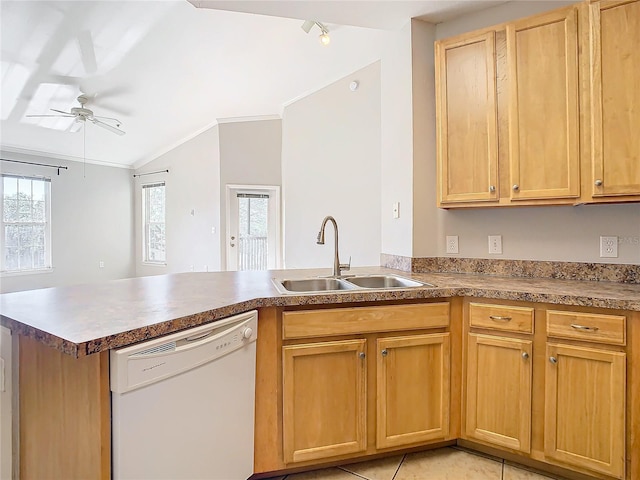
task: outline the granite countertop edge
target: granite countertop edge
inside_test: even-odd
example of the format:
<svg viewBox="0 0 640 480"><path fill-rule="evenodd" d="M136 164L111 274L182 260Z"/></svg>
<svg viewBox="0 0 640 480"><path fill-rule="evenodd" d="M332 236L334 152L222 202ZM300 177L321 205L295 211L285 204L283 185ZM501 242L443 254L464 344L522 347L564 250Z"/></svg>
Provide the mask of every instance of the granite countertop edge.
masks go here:
<svg viewBox="0 0 640 480"><path fill-rule="evenodd" d="M390 273L435 284L436 287L418 287L389 290L364 290L310 294L280 294L271 282L271 278L301 278L326 274L326 269L273 271L254 274L243 272L215 272L200 276L196 274L178 274L120 280L104 284L54 288L0 295L2 308L0 323L16 333L30 338L75 357L81 357L133 344L258 308L275 306L334 305L345 303L376 302L437 298L470 297L522 301L636 311L640 311L640 285L599 282L442 273L409 273L381 267L362 268L355 274L371 274ZM189 297L190 293L204 305L209 300L211 308L199 308L197 301L190 312ZM104 324L110 313L120 321L116 325ZM111 311L105 295L123 298L111 300L117 305ZM125 317L127 310L133 313L129 323ZM64 315L66 309L72 313L68 316ZM161 295L164 285L166 296ZM218 290L221 298L214 297ZM91 302L92 292L96 298Z"/></svg>

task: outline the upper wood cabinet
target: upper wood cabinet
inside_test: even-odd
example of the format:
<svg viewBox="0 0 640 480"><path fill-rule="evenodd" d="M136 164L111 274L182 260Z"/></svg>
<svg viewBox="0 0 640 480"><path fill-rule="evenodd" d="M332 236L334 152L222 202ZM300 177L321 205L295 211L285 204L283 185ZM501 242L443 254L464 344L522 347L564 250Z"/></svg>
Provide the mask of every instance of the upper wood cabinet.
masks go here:
<svg viewBox="0 0 640 480"><path fill-rule="evenodd" d="M477 201L484 202L498 200L498 151L495 49L494 31L436 43L437 105L438 121L438 201L443 204L448 203Z"/></svg>
<svg viewBox="0 0 640 480"><path fill-rule="evenodd" d="M506 24L509 102L508 128L509 139L510 195L512 200L530 200L578 197L580 193L578 82L578 55L577 10L574 6L557 11Z"/></svg>
<svg viewBox="0 0 640 480"><path fill-rule="evenodd" d="M591 162L590 183L586 193L592 197L591 201L616 201L625 200L634 195L640 197L640 6L640 1L636 0L596 2L589 5L589 64L591 87L589 99L591 114L590 132L591 138Z"/></svg>
<svg viewBox="0 0 640 480"><path fill-rule="evenodd" d="M530 205L548 205L640 201L640 47L640 0L592 0L436 42L437 188L438 206L443 208Z"/></svg>

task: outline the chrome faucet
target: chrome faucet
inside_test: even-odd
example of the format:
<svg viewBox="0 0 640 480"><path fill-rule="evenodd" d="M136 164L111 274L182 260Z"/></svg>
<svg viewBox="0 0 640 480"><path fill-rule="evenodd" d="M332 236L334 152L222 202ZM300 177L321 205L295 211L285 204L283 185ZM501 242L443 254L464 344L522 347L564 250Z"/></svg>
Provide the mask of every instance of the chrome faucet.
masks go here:
<svg viewBox="0 0 640 480"><path fill-rule="evenodd" d="M317 244L324 245L325 241L324 238L326 223L330 220L334 227L335 239L335 249L334 258L333 273L333 277L341 277L341 270L349 270L350 266L351 258L348 264L341 264L339 259L338 236L338 228L337 224L335 220L332 216L326 216L323 220L321 225L320 230L317 236Z"/></svg>

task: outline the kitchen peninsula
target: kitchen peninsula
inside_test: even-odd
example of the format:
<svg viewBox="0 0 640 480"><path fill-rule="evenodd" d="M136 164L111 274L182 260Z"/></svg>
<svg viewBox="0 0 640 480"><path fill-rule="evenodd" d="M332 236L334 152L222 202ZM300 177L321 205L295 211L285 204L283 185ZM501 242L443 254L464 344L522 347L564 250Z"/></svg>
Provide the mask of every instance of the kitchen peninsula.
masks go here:
<svg viewBox="0 0 640 480"><path fill-rule="evenodd" d="M397 451L457 443L566 475L574 471L577 478L638 478L640 474L640 374L640 288L639 284L445 273L412 273L379 267L353 269L356 274L395 274L436 285L431 287L292 294L280 294L271 281L273 277L292 279L331 274L327 269L248 272L189 273L119 280L113 282L19 292L0 296L1 324L10 329L19 352L20 471L23 478L38 477L41 473L68 478L110 478L110 429L109 350L207 323L253 309L259 311L256 395L255 472L265 474ZM283 408L283 372L301 346L324 344L359 341L368 355L362 371L366 381L362 401L369 413L358 421L362 428L359 446L344 452L293 441L291 435L304 435L287 422L295 422L297 413ZM424 436L382 435L380 406L375 402L384 381L382 359L375 356L378 343L394 358L397 338L437 347L445 363L438 418L441 429L425 430ZM597 371L596 377L614 382L602 386L608 401L618 400L623 434L604 427L596 430L602 437L593 442L617 458L580 460L552 450L550 411L554 409L566 416L563 402L551 405L550 390L559 388L565 396L579 394L581 384L565 388L560 383L567 373L546 358L550 348L552 358L571 357L575 368L592 368L590 363L579 363L585 352ZM478 357L480 345L508 344L517 345L518 358L531 359L519 380L526 379L518 395L529 396L529 409L520 406L519 439L503 443L495 439L507 437L499 432L493 437L477 433L486 429L478 409L486 404L479 365L489 365L501 356ZM362 321L360 330L345 330L344 312ZM414 306L417 314L394 313L393 307ZM564 451L572 446L573 437L560 439ZM579 425L560 425L555 431L562 433ZM324 331L313 318L326 318ZM511 371L505 367L491 382ZM616 360L610 364L603 356L609 354ZM484 316L500 320L487 324Z"/></svg>

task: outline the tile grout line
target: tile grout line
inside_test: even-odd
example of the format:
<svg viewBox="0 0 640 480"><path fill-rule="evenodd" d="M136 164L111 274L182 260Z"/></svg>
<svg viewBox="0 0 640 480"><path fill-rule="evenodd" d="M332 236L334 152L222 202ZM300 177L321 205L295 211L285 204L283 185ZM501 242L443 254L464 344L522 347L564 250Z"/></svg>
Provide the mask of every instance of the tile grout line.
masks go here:
<svg viewBox="0 0 640 480"><path fill-rule="evenodd" d="M395 480L396 477L400 469L406 458L407 454L404 454L403 457L399 463L399 464L391 480Z"/></svg>
<svg viewBox="0 0 640 480"><path fill-rule="evenodd" d="M358 477L364 480L371 480L369 478L359 474L345 469L340 466L337 466L336 468L342 471L347 473Z"/></svg>

